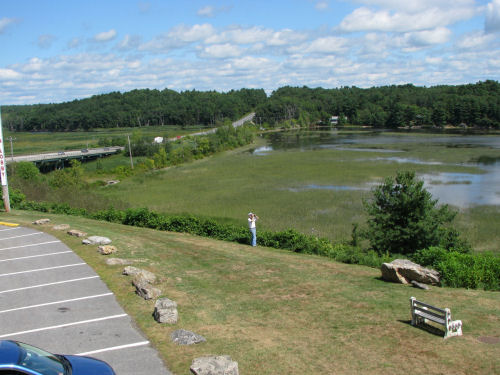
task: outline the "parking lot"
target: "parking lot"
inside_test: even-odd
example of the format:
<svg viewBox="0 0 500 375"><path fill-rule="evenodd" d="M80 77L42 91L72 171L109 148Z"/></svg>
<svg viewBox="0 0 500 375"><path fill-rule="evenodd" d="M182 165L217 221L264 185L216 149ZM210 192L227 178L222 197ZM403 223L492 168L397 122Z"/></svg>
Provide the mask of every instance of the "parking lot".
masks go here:
<svg viewBox="0 0 500 375"><path fill-rule="evenodd" d="M55 353L86 355L101 359L109 363L119 375L160 374L170 374L153 348L116 301L114 296L93 270L67 246L52 236L29 228L0 226L0 340L9 339L25 342Z"/></svg>

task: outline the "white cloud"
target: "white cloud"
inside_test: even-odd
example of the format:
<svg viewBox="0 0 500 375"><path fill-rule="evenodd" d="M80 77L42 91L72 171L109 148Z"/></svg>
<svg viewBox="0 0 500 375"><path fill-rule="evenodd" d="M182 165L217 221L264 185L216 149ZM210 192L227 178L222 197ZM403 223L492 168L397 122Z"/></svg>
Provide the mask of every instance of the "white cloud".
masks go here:
<svg viewBox="0 0 500 375"><path fill-rule="evenodd" d="M450 30L444 27L439 27L433 30L426 30L408 33L404 37L405 41L409 44L410 47L421 47L438 44L442 44L448 42L452 34Z"/></svg>
<svg viewBox="0 0 500 375"><path fill-rule="evenodd" d="M134 35L129 35L127 34L117 45L118 49L124 51L136 49L141 45L142 39L140 36Z"/></svg>
<svg viewBox="0 0 500 375"><path fill-rule="evenodd" d="M329 6L328 1L322 0L316 2L315 7L316 9L322 11L328 9Z"/></svg>
<svg viewBox="0 0 500 375"><path fill-rule="evenodd" d="M4 69L0 68L0 80L9 80L18 79L22 77L22 75L14 70L10 69Z"/></svg>
<svg viewBox="0 0 500 375"><path fill-rule="evenodd" d="M117 32L113 29L110 30L106 32L103 32L99 33L94 36L93 40L97 42L106 42L111 40L115 38L117 34Z"/></svg>
<svg viewBox="0 0 500 375"><path fill-rule="evenodd" d="M204 48L200 55L203 57L212 58L222 59L227 58L241 56L241 49L237 46L227 43L226 44L222 44L210 45Z"/></svg>
<svg viewBox="0 0 500 375"><path fill-rule="evenodd" d="M175 48L181 48L191 43L197 42L201 42L212 37L215 33L215 30L213 26L209 24L203 24L201 25L197 24L192 26L182 25L176 26L166 33L157 36L150 41L140 46L139 50L143 51L160 52L166 53Z"/></svg>
<svg viewBox="0 0 500 375"><path fill-rule="evenodd" d="M364 6L356 9L350 14L345 17L339 26L341 30L349 32L364 31L403 32L417 31L442 27L456 23L456 22L469 19L478 13L478 8L473 0L408 0L404 1L396 0L360 0L361 3L373 6L376 8Z"/></svg>
<svg viewBox="0 0 500 375"><path fill-rule="evenodd" d="M322 37L300 45L295 45L289 48L289 51L293 53L305 53L330 54L341 53L345 51L347 47L347 39L339 37L330 36L328 37Z"/></svg>
<svg viewBox="0 0 500 375"><path fill-rule="evenodd" d="M482 32L473 32L465 35L458 41L456 45L459 49L466 50L474 50L479 51L483 50L488 50L492 48L500 48L500 44L497 40L493 34L486 34Z"/></svg>
<svg viewBox="0 0 500 375"><path fill-rule="evenodd" d="M211 18L214 17L215 9L215 7L208 5L201 8L197 11L197 15L203 17Z"/></svg>
<svg viewBox="0 0 500 375"><path fill-rule="evenodd" d="M486 11L485 28L486 32L496 32L500 31L500 0L494 0L487 5Z"/></svg>
<svg viewBox="0 0 500 375"><path fill-rule="evenodd" d="M2 34L8 26L12 24L17 22L15 19L11 18L4 17L0 19L0 34Z"/></svg>

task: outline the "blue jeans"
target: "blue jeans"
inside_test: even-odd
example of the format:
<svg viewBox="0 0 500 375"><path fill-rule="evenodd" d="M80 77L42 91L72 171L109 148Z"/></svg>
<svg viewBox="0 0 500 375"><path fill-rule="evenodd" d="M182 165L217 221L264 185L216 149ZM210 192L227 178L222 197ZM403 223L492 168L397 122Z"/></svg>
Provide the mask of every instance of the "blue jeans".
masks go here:
<svg viewBox="0 0 500 375"><path fill-rule="evenodd" d="M249 228L250 231L252 236L251 244L252 246L256 246L257 242L256 233L256 228Z"/></svg>

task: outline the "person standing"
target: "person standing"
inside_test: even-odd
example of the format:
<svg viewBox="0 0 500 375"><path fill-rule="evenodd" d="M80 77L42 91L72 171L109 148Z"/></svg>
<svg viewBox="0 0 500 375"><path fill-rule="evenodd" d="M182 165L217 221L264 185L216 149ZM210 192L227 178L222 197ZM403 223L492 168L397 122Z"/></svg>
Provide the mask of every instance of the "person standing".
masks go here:
<svg viewBox="0 0 500 375"><path fill-rule="evenodd" d="M252 246L256 246L257 245L256 228L256 222L259 218L258 216L252 213L249 213L248 216L248 221L249 229L251 233L252 237L251 244Z"/></svg>

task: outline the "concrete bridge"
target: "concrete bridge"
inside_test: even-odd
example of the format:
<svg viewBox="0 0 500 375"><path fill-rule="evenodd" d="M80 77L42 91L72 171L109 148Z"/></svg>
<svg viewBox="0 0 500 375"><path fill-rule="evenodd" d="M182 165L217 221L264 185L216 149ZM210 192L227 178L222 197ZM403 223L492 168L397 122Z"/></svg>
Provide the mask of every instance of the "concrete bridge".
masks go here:
<svg viewBox="0 0 500 375"><path fill-rule="evenodd" d="M38 166L44 164L63 165L65 161L73 159L84 161L114 154L119 152L124 149L124 147L115 146L111 147L107 147L66 151L55 152L8 157L5 158L6 163L18 162L22 161L33 162Z"/></svg>

